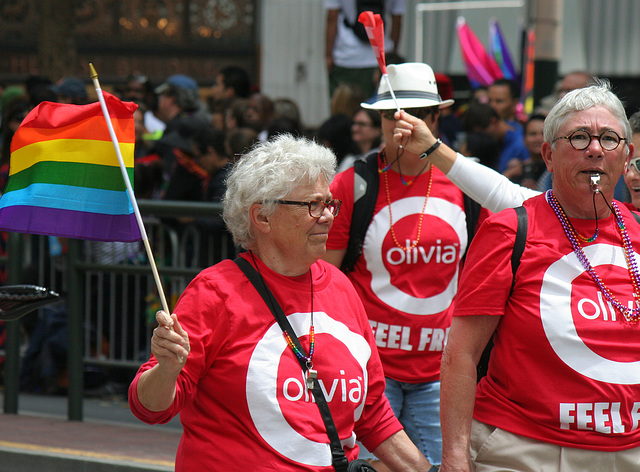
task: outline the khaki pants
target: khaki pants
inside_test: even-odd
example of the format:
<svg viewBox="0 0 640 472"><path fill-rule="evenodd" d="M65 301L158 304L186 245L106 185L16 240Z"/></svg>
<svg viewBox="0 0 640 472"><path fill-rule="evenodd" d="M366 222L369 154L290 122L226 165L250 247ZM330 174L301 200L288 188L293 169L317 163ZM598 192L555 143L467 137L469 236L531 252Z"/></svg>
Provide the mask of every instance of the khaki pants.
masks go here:
<svg viewBox="0 0 640 472"><path fill-rule="evenodd" d="M640 471L640 447L616 452L597 451L565 447L538 441L511 433L501 429L473 420L471 431L471 457L475 472L636 472Z"/></svg>

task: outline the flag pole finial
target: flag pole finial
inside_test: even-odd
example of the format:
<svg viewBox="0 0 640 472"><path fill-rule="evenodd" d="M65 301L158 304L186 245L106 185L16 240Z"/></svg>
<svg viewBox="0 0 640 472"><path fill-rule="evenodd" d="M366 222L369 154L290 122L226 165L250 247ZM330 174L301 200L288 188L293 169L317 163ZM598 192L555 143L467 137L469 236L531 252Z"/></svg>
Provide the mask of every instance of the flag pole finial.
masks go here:
<svg viewBox="0 0 640 472"><path fill-rule="evenodd" d="M97 72L92 63L89 63L90 74L90 78L93 80L98 78L98 76Z"/></svg>

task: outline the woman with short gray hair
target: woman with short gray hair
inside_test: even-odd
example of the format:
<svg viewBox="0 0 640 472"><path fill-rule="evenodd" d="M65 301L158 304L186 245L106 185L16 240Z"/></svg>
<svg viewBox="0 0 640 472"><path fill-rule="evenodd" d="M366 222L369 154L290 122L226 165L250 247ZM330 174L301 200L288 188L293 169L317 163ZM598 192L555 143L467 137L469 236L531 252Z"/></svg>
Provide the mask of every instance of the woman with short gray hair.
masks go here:
<svg viewBox="0 0 640 472"><path fill-rule="evenodd" d="M311 141L284 135L253 148L237 162L230 174L224 204L224 218L237 243L248 250L234 261L225 260L201 272L187 287L170 316L162 311L157 314L158 327L153 331L151 359L141 367L130 388L130 407L136 416L147 423L165 423L179 413L184 432L176 457L176 471L209 470L260 470L327 471L333 464L334 453L341 447L349 461L358 457L357 439L379 455L393 471L427 471L430 465L401 428L384 394L385 381L369 321L355 289L337 268L323 261L329 231L342 203L332 197L329 184L334 174L335 158L330 151ZM325 396L338 436L332 443L318 408L317 395ZM278 304L289 327L275 318Z"/></svg>

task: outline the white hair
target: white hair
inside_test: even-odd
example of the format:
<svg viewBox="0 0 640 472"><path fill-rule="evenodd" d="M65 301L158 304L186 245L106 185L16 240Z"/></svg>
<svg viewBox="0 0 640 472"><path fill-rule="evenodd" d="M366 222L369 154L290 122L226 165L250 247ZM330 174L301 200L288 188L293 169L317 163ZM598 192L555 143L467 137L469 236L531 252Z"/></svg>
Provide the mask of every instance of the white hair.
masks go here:
<svg viewBox="0 0 640 472"><path fill-rule="evenodd" d="M223 218L236 244L249 249L254 240L251 230L249 210L254 203L262 204L262 214L269 215L275 211L276 201L284 198L294 189L301 185L312 185L323 175L330 184L335 174L336 158L331 150L305 138L299 138L286 134L281 134L267 142L259 144L238 160L229 174L227 181L227 188L223 201Z"/></svg>
<svg viewBox="0 0 640 472"><path fill-rule="evenodd" d="M595 84L590 86L570 91L561 99L553 107L545 120L543 131L545 141L552 143L557 136L560 129L574 113L596 107L602 107L607 109L617 118L623 129L621 137L626 139L625 144L628 148L629 140L632 134L631 129L623 104L619 99L611 90L610 83L604 79L595 79Z"/></svg>

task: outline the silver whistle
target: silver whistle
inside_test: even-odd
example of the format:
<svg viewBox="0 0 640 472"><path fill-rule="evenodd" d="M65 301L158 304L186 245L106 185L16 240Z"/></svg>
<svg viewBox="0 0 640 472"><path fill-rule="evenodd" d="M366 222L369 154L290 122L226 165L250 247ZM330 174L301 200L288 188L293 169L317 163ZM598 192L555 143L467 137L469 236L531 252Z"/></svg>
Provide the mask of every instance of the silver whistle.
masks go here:
<svg viewBox="0 0 640 472"><path fill-rule="evenodd" d="M312 390L313 390L317 376L317 371L313 369L308 369L307 374L305 381L307 389Z"/></svg>
<svg viewBox="0 0 640 472"><path fill-rule="evenodd" d="M596 173L591 173L590 176L591 184L591 188L594 193L598 193L600 190L599 191L600 179L600 174Z"/></svg>

